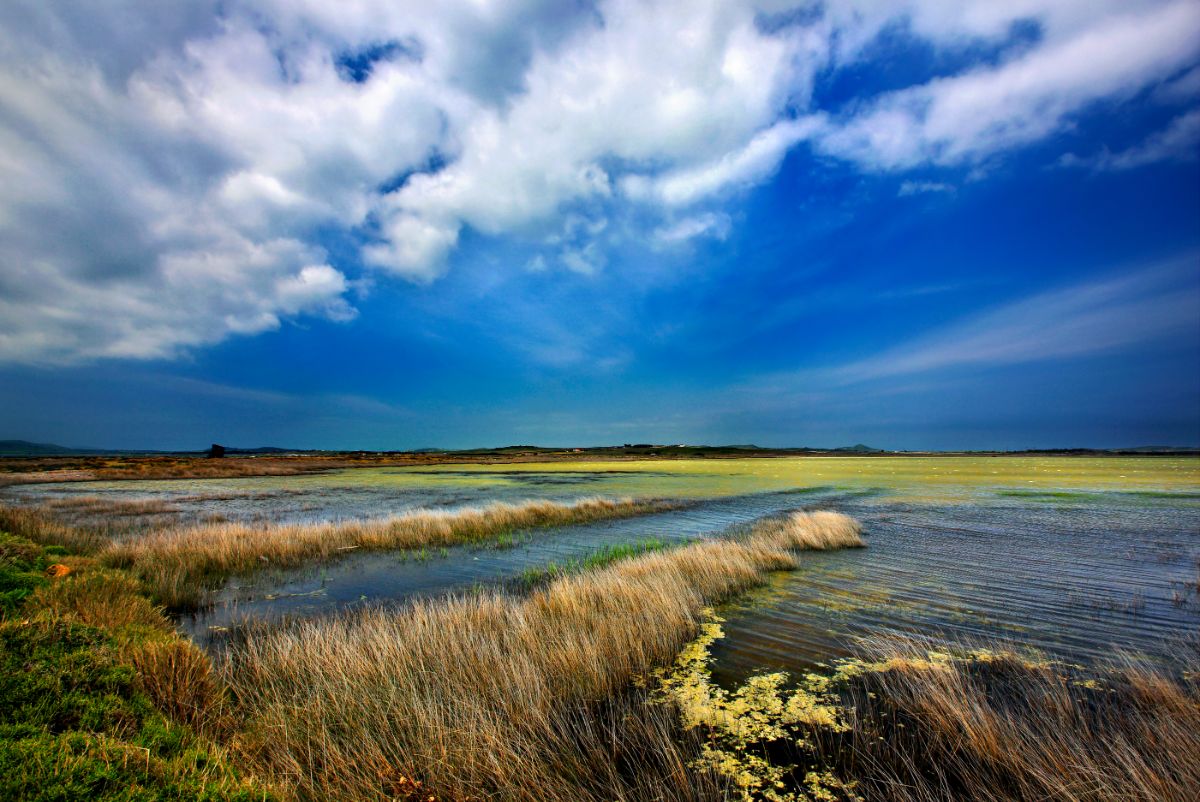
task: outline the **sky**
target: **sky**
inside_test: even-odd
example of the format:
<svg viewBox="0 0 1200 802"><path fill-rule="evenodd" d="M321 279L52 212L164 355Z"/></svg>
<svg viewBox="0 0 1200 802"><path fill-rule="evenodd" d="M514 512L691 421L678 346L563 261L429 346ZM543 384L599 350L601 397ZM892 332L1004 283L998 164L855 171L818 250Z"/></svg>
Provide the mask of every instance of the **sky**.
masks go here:
<svg viewBox="0 0 1200 802"><path fill-rule="evenodd" d="M209 445L387 449L648 442L951 450L1200 444L1200 3L1195 0L910 0L903 2L665 2L305 0L8 0L0 6L0 436L84 447L198 449Z"/></svg>

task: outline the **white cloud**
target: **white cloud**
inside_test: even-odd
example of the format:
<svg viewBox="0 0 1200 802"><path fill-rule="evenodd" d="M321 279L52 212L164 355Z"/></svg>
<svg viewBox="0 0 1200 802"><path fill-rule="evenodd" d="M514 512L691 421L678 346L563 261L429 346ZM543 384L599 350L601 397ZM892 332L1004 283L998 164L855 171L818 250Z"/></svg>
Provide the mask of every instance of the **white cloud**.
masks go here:
<svg viewBox="0 0 1200 802"><path fill-rule="evenodd" d="M1200 67L1194 67L1176 78L1163 84L1155 90L1154 96L1157 100L1167 103L1180 103L1189 102L1200 96Z"/></svg>
<svg viewBox="0 0 1200 802"><path fill-rule="evenodd" d="M630 218L650 246L726 234L731 218L719 207L738 192L769 179L798 144L873 170L900 170L931 164L969 166L1064 128L1075 113L1098 100L1117 101L1157 85L1178 103L1198 54L1200 7L1194 3L1036 0L868 4L831 2L790 18L788 0L599 0L594 7L543 0L407 2L388 0L189 0L166 7L150 0L74 5L12 0L0 6L0 362L164 357L235 334L265 331L303 314L346 320L354 314L347 298L366 284L353 266L334 264L320 244L322 231L362 238L361 259L369 270L430 283L447 271L466 230L551 244L551 261L579 274L603 269L616 236L603 224ZM988 65L855 103L833 115L812 103L814 76L870 56L869 42L898 23L936 48L1005 41L1015 20L1034 20L1040 36ZM1189 114L1176 130L1122 157L1130 166L1187 139Z"/></svg>
<svg viewBox="0 0 1200 802"><path fill-rule="evenodd" d="M898 170L929 163L948 165L976 163L999 152L1038 140L1063 128L1075 112L1100 99L1120 99L1173 74L1200 58L1200 5L1186 0L1143 13L1106 17L1057 41L1049 42L996 67L986 67L887 94L829 130L819 139L822 150L875 170Z"/></svg>
<svg viewBox="0 0 1200 802"><path fill-rule="evenodd" d="M898 197L905 197L919 194L934 193L953 193L957 190L954 185L943 182L905 180L900 186L897 193Z"/></svg>
<svg viewBox="0 0 1200 802"><path fill-rule="evenodd" d="M1079 284L1020 300L969 318L863 360L825 372L826 378L843 383L929 372L957 367L1001 365L1085 356L1109 352L1143 342L1193 335L1200 324L1200 294L1193 275L1200 258L1194 252L1167 266L1133 272L1117 278Z"/></svg>
<svg viewBox="0 0 1200 802"><path fill-rule="evenodd" d="M1066 154L1060 160L1060 165L1066 167L1087 167L1097 171L1112 171L1127 170L1162 161L1177 160L1195 160L1200 152L1200 110L1194 110L1176 118L1164 129L1152 135L1138 145L1116 153L1105 151L1094 156L1085 158L1072 154Z"/></svg>
<svg viewBox="0 0 1200 802"><path fill-rule="evenodd" d="M705 213L684 218L655 230L652 237L663 246L680 244L702 236L723 239L727 236L732 223L728 215L713 213Z"/></svg>
<svg viewBox="0 0 1200 802"><path fill-rule="evenodd" d="M795 144L805 139L821 127L821 120L816 117L782 121L753 136L743 147L724 154L714 161L670 172L652 179L637 174L628 176L623 182L623 188L628 195L637 199L652 199L670 206L687 205L734 188L743 188L760 182L774 173L785 155Z"/></svg>
<svg viewBox="0 0 1200 802"><path fill-rule="evenodd" d="M604 266L606 260L597 242L591 242L582 247L568 247L563 250L560 257L563 265L569 270L582 275L593 275Z"/></svg>

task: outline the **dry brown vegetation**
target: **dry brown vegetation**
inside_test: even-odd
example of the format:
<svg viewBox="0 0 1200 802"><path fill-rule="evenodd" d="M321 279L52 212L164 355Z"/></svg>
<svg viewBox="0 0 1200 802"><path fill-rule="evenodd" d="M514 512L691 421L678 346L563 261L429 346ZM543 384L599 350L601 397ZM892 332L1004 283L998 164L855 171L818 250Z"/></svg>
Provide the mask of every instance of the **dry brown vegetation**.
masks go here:
<svg viewBox="0 0 1200 802"><path fill-rule="evenodd" d="M441 800L675 800L724 798L719 778L687 768L696 743L673 737L678 727L669 708L644 705L630 682L672 658L696 629L702 607L762 581L768 571L795 567L797 549L863 545L856 522L842 514L819 512L770 521L737 541L713 540L631 558L594 572L566 576L525 597L495 592L415 604L399 612L366 611L250 633L228 654L223 667L244 715L246 757L255 770L292 785L303 799L380 800L411 790L413 780Z"/></svg>
<svg viewBox="0 0 1200 802"><path fill-rule="evenodd" d="M858 780L856 792L868 799L926 802L937 800L1028 800L1188 802L1200 787L1200 689L1194 679L1174 678L1128 660L1104 670L1082 670L1056 663L1031 662L1009 651L978 655L971 659L929 660L927 642L886 642L872 646L874 667L851 678L844 698L851 715L847 732L822 744L826 759L844 777Z"/></svg>
<svg viewBox="0 0 1200 802"><path fill-rule="evenodd" d="M89 495L49 499L38 505L42 511L52 514L62 523L112 539L123 539L137 536L153 529L168 526L180 520L184 511L170 502L160 499L124 499Z"/></svg>
<svg viewBox="0 0 1200 802"><path fill-rule="evenodd" d="M207 591L233 573L269 568L293 567L310 561L327 560L350 550L400 550L478 542L521 529L556 526L646 514L674 508L678 503L648 499L587 499L573 503L534 501L518 504L497 503L481 508L443 511L420 510L386 518L305 524L264 524L222 523L193 527L166 528L139 538L111 544L102 557L111 566L130 569L147 583L155 597L172 608L199 604Z"/></svg>
<svg viewBox="0 0 1200 802"><path fill-rule="evenodd" d="M342 452L256 455L210 459L200 455L70 455L35 457L0 457L0 486L31 483L165 479L197 479L300 475L348 468L422 465L605 460L635 460L668 458L668 454L636 449L590 449L586 451L507 448L481 451L420 453L402 452ZM676 457L700 456L721 457L747 456L745 452L705 449L703 455L676 448ZM755 457L784 456L788 453L757 450L752 453Z"/></svg>
<svg viewBox="0 0 1200 802"><path fill-rule="evenodd" d="M113 517L129 517L158 516L174 514L180 511L178 507L166 500L152 498L144 499L110 498L93 495L73 496L50 499L42 502L42 506L48 509L78 516Z"/></svg>
<svg viewBox="0 0 1200 802"><path fill-rule="evenodd" d="M351 467L394 463L383 458L363 463L346 457L315 456L208 459L201 457L183 457L149 456L139 457L97 456L0 459L0 486L35 483L162 479L201 479L264 476L290 476Z"/></svg>
<svg viewBox="0 0 1200 802"><path fill-rule="evenodd" d="M72 526L61 521L45 510L34 507L17 507L0 504L0 531L12 532L42 545L55 545L64 547L75 553L87 554L99 551L110 543L109 539L96 530Z"/></svg>

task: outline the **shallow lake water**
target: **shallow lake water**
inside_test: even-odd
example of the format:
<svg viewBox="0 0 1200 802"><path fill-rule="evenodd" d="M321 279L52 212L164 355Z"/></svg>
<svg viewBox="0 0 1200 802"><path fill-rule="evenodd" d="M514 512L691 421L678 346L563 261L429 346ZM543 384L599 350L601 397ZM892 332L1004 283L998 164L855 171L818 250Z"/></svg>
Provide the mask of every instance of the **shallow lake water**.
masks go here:
<svg viewBox="0 0 1200 802"><path fill-rule="evenodd" d="M436 466L350 470L298 477L33 485L3 490L3 500L23 502L90 497L112 500L153 499L168 502L174 520L184 524L214 516L235 520L323 520L378 516L423 507L444 508L537 498L567 500L588 496L648 496L690 499L682 509L638 518L523 533L511 548L469 547L415 554L356 554L330 565L231 580L212 608L180 622L200 643L214 643L241 621L313 615L362 604L385 604L510 581L527 569L584 557L604 546L656 537L674 543L717 534L759 517L793 509L835 509L856 517L864 523L868 549L803 555L800 570L775 575L767 586L723 608L727 636L714 646L718 678L732 679L760 669L802 670L852 652L858 638L892 634L928 635L981 642L1005 641L1083 662L1129 651L1170 662L1195 661L1200 618L1200 458L903 458L873 457Z"/></svg>

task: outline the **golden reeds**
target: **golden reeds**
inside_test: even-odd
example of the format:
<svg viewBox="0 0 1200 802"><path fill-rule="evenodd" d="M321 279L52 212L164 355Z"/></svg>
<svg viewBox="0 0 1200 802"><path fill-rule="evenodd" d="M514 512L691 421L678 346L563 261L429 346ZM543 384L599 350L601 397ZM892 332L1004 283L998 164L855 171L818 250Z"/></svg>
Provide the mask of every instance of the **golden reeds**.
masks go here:
<svg viewBox="0 0 1200 802"><path fill-rule="evenodd" d="M417 780L439 799L570 800L721 799L720 779L688 768L687 741L674 740L667 708L627 704L630 682L672 658L695 630L702 607L762 581L768 571L796 566L795 549L862 545L857 522L836 513L813 513L771 520L739 540L711 540L627 559L595 572L565 576L525 598L496 592L416 603L399 612L372 610L248 633L222 664L245 716L247 758L256 769L293 785L302 798L385 799ZM627 741L627 731L642 735Z"/></svg>
<svg viewBox="0 0 1200 802"><path fill-rule="evenodd" d="M78 516L92 516L100 518L112 516L127 517L161 516L180 512L179 508L167 500L152 498L135 499L113 498L91 495L85 496L69 496L47 500L42 504L43 508Z"/></svg>
<svg viewBox="0 0 1200 802"><path fill-rule="evenodd" d="M93 529L69 525L60 521L44 510L36 507L17 507L6 505L0 505L0 531L5 531L28 539L42 545L60 546L80 554L93 553L107 546L110 540Z"/></svg>
<svg viewBox="0 0 1200 802"><path fill-rule="evenodd" d="M979 654L962 660L938 654L931 661L928 643L884 641L871 645L873 667L852 676L844 696L850 715L848 731L824 745L824 757L846 777L858 780L856 791L866 798L918 802L933 800L1030 800L1034 799L1163 802L1187 802L1200 786L1200 690L1195 679L1181 679L1130 661L1085 671L1058 663L1027 661L1011 651Z"/></svg>
<svg viewBox="0 0 1200 802"><path fill-rule="evenodd" d="M566 525L652 513L675 508L679 503L648 499L594 499L573 502L531 501L519 504L495 503L485 507L454 510L419 510L386 518L314 523L274 524L221 523L192 527L171 527L111 545L102 557L111 566L130 569L146 582L157 600L175 608L200 603L206 591L233 573L263 569L294 567L310 561L327 560L353 550L394 550L444 546L483 541L522 529Z"/></svg>

